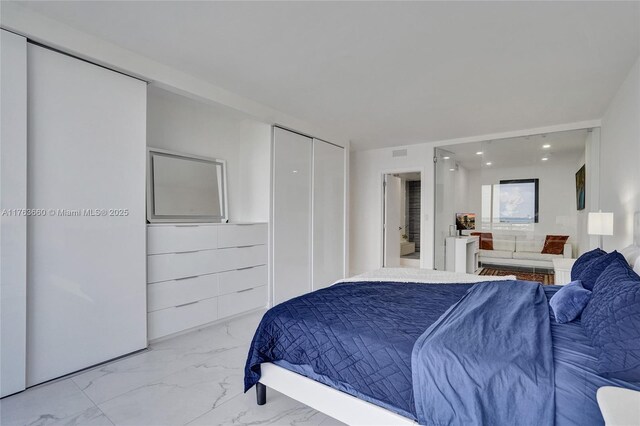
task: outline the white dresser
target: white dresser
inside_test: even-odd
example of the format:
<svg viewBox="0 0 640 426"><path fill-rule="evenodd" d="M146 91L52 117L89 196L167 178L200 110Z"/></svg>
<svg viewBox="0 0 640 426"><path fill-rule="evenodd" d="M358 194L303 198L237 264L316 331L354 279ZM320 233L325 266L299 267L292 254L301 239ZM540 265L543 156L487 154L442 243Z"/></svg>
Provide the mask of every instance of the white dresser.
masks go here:
<svg viewBox="0 0 640 426"><path fill-rule="evenodd" d="M147 237L147 287L148 335L150 340L155 339L212 322L223 318L266 306L268 277L267 262L268 256L267 247L268 231L266 223L240 223L234 224L148 224Z"/></svg>

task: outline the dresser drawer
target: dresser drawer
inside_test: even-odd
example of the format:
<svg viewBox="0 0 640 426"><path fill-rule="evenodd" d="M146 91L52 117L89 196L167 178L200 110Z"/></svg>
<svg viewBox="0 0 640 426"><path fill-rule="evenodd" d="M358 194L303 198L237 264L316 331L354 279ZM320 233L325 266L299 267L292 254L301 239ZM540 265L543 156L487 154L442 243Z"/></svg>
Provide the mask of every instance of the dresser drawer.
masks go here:
<svg viewBox="0 0 640 426"><path fill-rule="evenodd" d="M204 250L200 251L152 255L147 257L147 279L149 283L172 280L179 278L215 273L224 270L225 256L220 254L221 250Z"/></svg>
<svg viewBox="0 0 640 426"><path fill-rule="evenodd" d="M254 245L267 245L268 231L267 224L259 223L257 224L244 224L236 225L232 224L222 225L218 226L218 247L236 247Z"/></svg>
<svg viewBox="0 0 640 426"><path fill-rule="evenodd" d="M222 318L262 307L266 307L267 303L267 286L261 286L259 287L251 288L224 295L218 296L219 310L219 317Z"/></svg>
<svg viewBox="0 0 640 426"><path fill-rule="evenodd" d="M224 272L219 274L220 294L225 294L232 293L237 291L260 286L266 286L268 281L267 266L263 265L264 266L247 267L249 268Z"/></svg>
<svg viewBox="0 0 640 426"><path fill-rule="evenodd" d="M147 226L147 254L159 254L211 249L217 248L218 232L218 226L214 225L158 225L158 226Z"/></svg>
<svg viewBox="0 0 640 426"><path fill-rule="evenodd" d="M150 312L204 299L214 297L219 294L219 276L216 274L205 275L155 283L147 285L147 310Z"/></svg>
<svg viewBox="0 0 640 426"><path fill-rule="evenodd" d="M147 257L147 279L149 283L172 280L192 276L208 274L259 265L266 264L267 260L267 251L266 246L251 246L249 247L229 248L223 249L153 255Z"/></svg>
<svg viewBox="0 0 640 426"><path fill-rule="evenodd" d="M257 245L255 246L221 249L217 251L222 253L225 258L225 271L235 270L245 268L262 265L266 265L267 261L267 245Z"/></svg>
<svg viewBox="0 0 640 426"><path fill-rule="evenodd" d="M218 319L218 298L213 298L204 300L183 306L173 307L148 313L148 329L149 339L154 339L191 328L209 323Z"/></svg>

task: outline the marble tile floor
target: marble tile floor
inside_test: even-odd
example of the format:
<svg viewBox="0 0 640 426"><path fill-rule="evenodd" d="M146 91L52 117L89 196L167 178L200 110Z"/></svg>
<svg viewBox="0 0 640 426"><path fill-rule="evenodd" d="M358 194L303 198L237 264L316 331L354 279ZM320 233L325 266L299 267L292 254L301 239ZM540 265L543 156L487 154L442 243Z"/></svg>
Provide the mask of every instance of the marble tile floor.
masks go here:
<svg viewBox="0 0 640 426"><path fill-rule="evenodd" d="M0 400L0 424L4 426L23 425L35 426L54 425L124 425L147 426L174 425L260 425L333 426L342 423L269 389L267 404L261 407L255 404L255 391L242 394L243 368L251 339L263 312L257 312L152 344L148 350L29 389L21 393Z"/></svg>

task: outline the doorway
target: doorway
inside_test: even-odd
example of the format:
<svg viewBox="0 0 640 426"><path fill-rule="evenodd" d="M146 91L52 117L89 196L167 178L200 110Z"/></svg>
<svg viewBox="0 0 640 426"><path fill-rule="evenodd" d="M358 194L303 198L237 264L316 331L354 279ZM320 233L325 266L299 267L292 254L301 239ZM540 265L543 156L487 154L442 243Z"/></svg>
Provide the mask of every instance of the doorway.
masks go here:
<svg viewBox="0 0 640 426"><path fill-rule="evenodd" d="M421 263L421 182L421 171L416 172L388 173L384 175L383 194L384 213L383 218L383 267L414 267L419 268Z"/></svg>

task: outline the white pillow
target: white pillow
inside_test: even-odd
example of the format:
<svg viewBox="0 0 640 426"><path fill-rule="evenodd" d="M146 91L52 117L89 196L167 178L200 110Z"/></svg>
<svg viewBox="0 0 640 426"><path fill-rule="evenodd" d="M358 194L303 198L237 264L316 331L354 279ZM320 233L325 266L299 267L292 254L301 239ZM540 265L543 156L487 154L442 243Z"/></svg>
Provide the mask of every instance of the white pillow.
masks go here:
<svg viewBox="0 0 640 426"><path fill-rule="evenodd" d="M631 267L636 267L634 266L640 258L640 246L634 245L630 245L630 246L623 248L620 252L625 258L628 263Z"/></svg>
<svg viewBox="0 0 640 426"><path fill-rule="evenodd" d="M640 256L636 261L633 268L635 272L639 275L640 275Z"/></svg>

